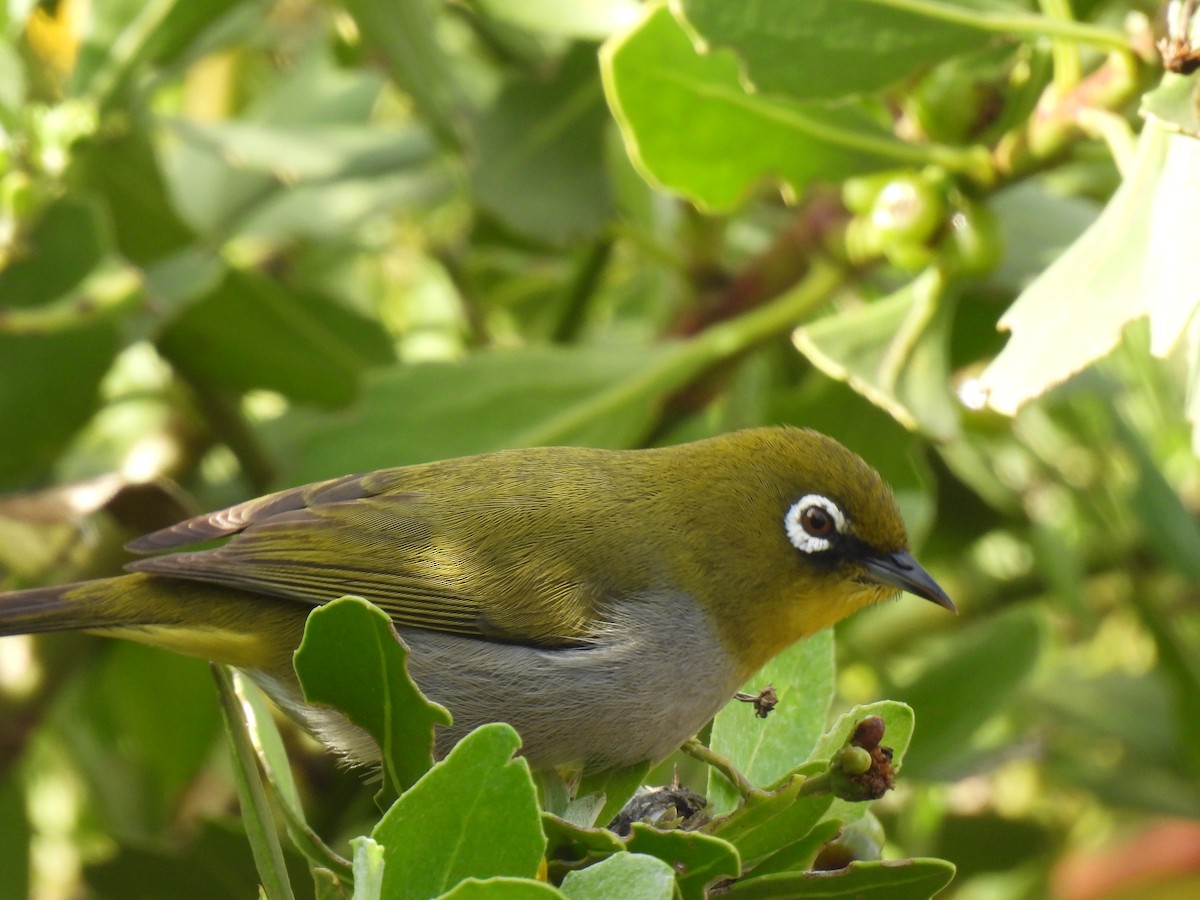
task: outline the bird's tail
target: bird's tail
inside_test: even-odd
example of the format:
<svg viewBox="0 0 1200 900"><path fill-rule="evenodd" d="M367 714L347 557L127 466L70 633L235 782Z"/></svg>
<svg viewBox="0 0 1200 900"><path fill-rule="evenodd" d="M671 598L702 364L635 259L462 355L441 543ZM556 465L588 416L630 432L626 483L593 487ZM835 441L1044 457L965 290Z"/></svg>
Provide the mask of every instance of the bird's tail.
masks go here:
<svg viewBox="0 0 1200 900"><path fill-rule="evenodd" d="M0 636L68 630L80 630L144 643L218 662L291 675L291 654L300 642L310 605L260 596L230 588L136 572L128 575L47 588L39 588L0 594Z"/></svg>
<svg viewBox="0 0 1200 900"><path fill-rule="evenodd" d="M122 585L131 575L86 582L0 593L0 636L70 630L86 630L107 628L131 624L122 604L111 602L123 593Z"/></svg>

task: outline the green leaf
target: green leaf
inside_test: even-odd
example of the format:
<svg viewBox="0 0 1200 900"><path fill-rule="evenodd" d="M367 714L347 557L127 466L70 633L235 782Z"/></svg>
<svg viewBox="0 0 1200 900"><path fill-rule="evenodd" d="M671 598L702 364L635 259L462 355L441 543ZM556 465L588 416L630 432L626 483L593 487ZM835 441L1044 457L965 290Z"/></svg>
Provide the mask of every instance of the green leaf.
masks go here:
<svg viewBox="0 0 1200 900"><path fill-rule="evenodd" d="M100 381L120 348L114 324L68 315L57 328L41 333L5 333L6 314L15 319L24 310L47 309L78 285L104 261L109 243L97 203L69 196L51 203L34 223L21 248L0 271L0 421L21 422L21 439L0 444L0 480L31 474L50 463L95 409Z"/></svg>
<svg viewBox="0 0 1200 900"><path fill-rule="evenodd" d="M288 186L305 181L323 181L379 175L420 166L430 162L436 148L424 130L416 128L397 130L361 125L346 125L319 121L301 124L234 120L217 123L199 123L177 118L166 123L173 136L225 161L235 169L266 174Z"/></svg>
<svg viewBox="0 0 1200 900"><path fill-rule="evenodd" d="M561 244L588 239L599 233L612 214L612 200L605 167L603 135L608 119L597 75L595 52L581 45L568 54L552 79L527 78L509 82L476 121L477 154L471 177L479 204L516 233L549 244Z"/></svg>
<svg viewBox="0 0 1200 900"><path fill-rule="evenodd" d="M310 419L316 425L300 438L300 447L289 456L298 469L287 474L287 480L296 483L324 478L335 472L363 471L514 446L573 444L604 447L630 446L642 440L653 419L655 401L683 380L668 370L675 355L671 346L657 347L532 347L521 350L481 352L456 363L431 363L392 368L368 377L361 401L343 415ZM292 422L303 429L303 421L294 416Z"/></svg>
<svg viewBox="0 0 1200 900"><path fill-rule="evenodd" d="M983 374L981 384L993 409L1011 415L1022 405L1111 351L1129 323L1150 314L1152 352L1165 357L1181 338L1200 301L1189 287L1200 281L1200 260L1188 238L1192 211L1200 201L1200 183L1192 176L1200 164L1200 141L1168 131L1152 120L1141 132L1135 165L1093 225L1028 288L999 321L1000 327L1013 332L1006 346Z"/></svg>
<svg viewBox="0 0 1200 900"><path fill-rule="evenodd" d="M232 752L234 778L247 837L261 881L263 896L268 900L293 900L293 894L272 814L263 785L249 731L228 667L212 664L211 669L217 684L220 703Z"/></svg>
<svg viewBox="0 0 1200 900"><path fill-rule="evenodd" d="M853 862L846 868L827 872L781 873L736 882L730 886L727 896L741 898L817 898L829 900L928 900L948 885L954 877L955 869L951 863L937 859L909 859L900 861Z"/></svg>
<svg viewBox="0 0 1200 900"><path fill-rule="evenodd" d="M943 295L944 279L938 271L932 268L890 296L823 319L797 329L793 337L798 348L828 376L844 381L908 428L940 441L952 441L959 432L957 408L949 389L949 332L952 314L951 305Z"/></svg>
<svg viewBox="0 0 1200 900"><path fill-rule="evenodd" d="M709 747L724 756L756 786L764 786L774 781L806 758L822 732L833 695L834 665L833 632L826 630L794 645L767 664L742 690L752 695L771 684L778 694L778 705L765 719L757 718L750 703L730 702L714 719ZM712 769L709 777L708 798L722 814L735 806L739 796L725 778Z"/></svg>
<svg viewBox="0 0 1200 900"><path fill-rule="evenodd" d="M1195 137L1200 137L1200 107L1197 103L1200 83L1196 78L1165 72L1161 86L1141 96L1140 111L1142 115L1157 122L1164 128Z"/></svg>
<svg viewBox="0 0 1200 900"><path fill-rule="evenodd" d="M741 871L740 857L736 849L729 843L716 837L695 831L661 831L636 821L632 825L628 845L629 851L655 857L668 864L677 875L678 887L683 900L703 900L707 895L705 888L716 879L737 877Z"/></svg>
<svg viewBox="0 0 1200 900"><path fill-rule="evenodd" d="M46 305L72 289L101 264L111 247L100 204L85 195L69 194L50 203L40 214L27 235L22 236L18 252L8 254L0 271L0 311Z"/></svg>
<svg viewBox="0 0 1200 900"><path fill-rule="evenodd" d="M418 0L397 4L384 0L347 0L341 5L354 19L364 42L380 54L395 82L409 93L416 108L446 146L455 147L461 144L465 103L450 62L437 35L436 8L427 0Z"/></svg>
<svg viewBox="0 0 1200 900"><path fill-rule="evenodd" d="M546 858L557 862L576 863L589 858L601 858L626 849L625 843L605 826L594 827L577 824L543 811L542 816L542 826L547 839Z"/></svg>
<svg viewBox="0 0 1200 900"><path fill-rule="evenodd" d="M624 900L671 900L675 895L675 873L665 862L650 856L621 852L581 871L570 872L562 882L561 892L571 900L609 900L618 896Z"/></svg>
<svg viewBox="0 0 1200 900"><path fill-rule="evenodd" d="M392 368L369 381L361 401L345 415L306 419L296 415L277 422L273 432L292 446L279 454L297 467L284 478L289 482L311 481L337 474L407 464L507 447L570 444L599 447L628 447L644 441L656 420L659 404L702 372L790 329L796 319L825 299L841 276L824 266L814 266L805 280L769 304L708 329L691 340L650 345L528 347L517 350L479 352L456 363L433 363Z"/></svg>
<svg viewBox="0 0 1200 900"><path fill-rule="evenodd" d="M972 750L971 738L986 722L1010 704L1013 694L1031 673L1042 652L1045 641L1045 627L1041 616L1027 606L1010 610L955 635L914 680L892 691L895 697L911 706L922 726L918 736L904 762L905 774L925 778L935 778L969 769Z"/></svg>
<svg viewBox="0 0 1200 900"><path fill-rule="evenodd" d="M371 836L385 847L384 896L391 900L436 896L467 878L489 878L494 876L535 877L546 846L534 785L525 760L511 757L521 743L512 727L497 723L476 728L396 801L376 826Z"/></svg>
<svg viewBox="0 0 1200 900"><path fill-rule="evenodd" d="M600 56L607 99L621 128L629 155L643 175L653 183L681 194L708 210L729 210L751 189L765 180L778 180L796 194L814 180L838 181L848 176L891 166L898 160L928 159L935 151L903 144L851 109L808 106L774 96L748 92L741 81L736 58L724 50L701 56L666 7L658 6L635 28L605 44Z"/></svg>
<svg viewBox="0 0 1200 900"><path fill-rule="evenodd" d="M756 791L746 798L740 806L730 814L715 820L705 828L707 832L732 844L737 850L745 869L753 868L759 862L792 843L803 839L828 811L833 800L829 793L800 797L805 777L796 777L790 779L776 790L769 792ZM804 776L818 771L823 767L813 766L802 772Z"/></svg>
<svg viewBox="0 0 1200 900"><path fill-rule="evenodd" d="M309 616L303 641L295 654L295 667L307 702L333 706L370 734L380 747L382 758L383 791L396 796L422 777L433 762L434 726L450 724L450 715L444 708L425 699L407 673L407 650L385 613L360 598L344 597L314 609Z"/></svg>
<svg viewBox="0 0 1200 900"><path fill-rule="evenodd" d="M155 149L148 133L137 131L117 132L93 137L77 145L68 175L75 186L98 193L104 198L117 247L130 261L139 266L146 266L192 244L196 235L178 215L168 195Z"/></svg>
<svg viewBox="0 0 1200 900"><path fill-rule="evenodd" d="M5 314L14 319L27 311L50 310L54 302L79 284L100 265L107 252L108 241L96 203L66 197L49 205L29 233L23 254L16 254L0 272L0 422L19 424L21 438L0 441L0 485L37 476L52 464L97 408L101 378L107 373L122 344L117 324L109 319L94 319L68 311L58 327L39 333L8 333L5 329Z"/></svg>
<svg viewBox="0 0 1200 900"><path fill-rule="evenodd" d="M749 82L765 93L782 93L799 100L829 100L850 95L877 91L904 79L918 69L984 46L993 40L993 35L979 27L983 22L970 22L975 4L960 2L897 3L883 0L747 0L733 4L718 0L682 0L681 9L688 23L707 46L736 50ZM952 13L953 19L928 14L942 9Z"/></svg>
<svg viewBox="0 0 1200 900"><path fill-rule="evenodd" d="M570 3L547 4L542 0L471 0L472 4L488 16L529 31L550 36L586 39L602 39L637 18L640 11L639 4L633 0L574 0Z"/></svg>
<svg viewBox="0 0 1200 900"><path fill-rule="evenodd" d="M240 392L256 388L273 389L294 400L327 405L344 405L356 396L362 371L370 364L390 361L391 349L381 324L358 315L320 294L285 290L275 281L255 272L228 270L223 280L207 295L189 304L167 327L158 341L163 354L190 377Z"/></svg>
<svg viewBox="0 0 1200 900"><path fill-rule="evenodd" d="M495 877L486 879L469 878L461 882L455 887L441 896L442 900L552 900L563 897L562 893L550 885L531 879L504 877Z"/></svg>

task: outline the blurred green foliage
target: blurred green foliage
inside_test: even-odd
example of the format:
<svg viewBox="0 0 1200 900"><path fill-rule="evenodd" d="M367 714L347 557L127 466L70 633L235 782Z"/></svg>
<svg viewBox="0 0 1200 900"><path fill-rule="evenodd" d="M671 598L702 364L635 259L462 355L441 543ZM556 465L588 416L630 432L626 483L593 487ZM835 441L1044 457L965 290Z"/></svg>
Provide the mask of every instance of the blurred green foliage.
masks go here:
<svg viewBox="0 0 1200 900"><path fill-rule="evenodd" d="M722 713L710 738L761 786L799 764L831 758L831 712L886 699L916 718L898 789L873 806L889 861L842 869L843 886L798 874L851 815L775 795L765 831L739 820L702 846L664 846L637 830L624 852L591 826L603 810L541 783L542 821L504 730L483 730L447 771L432 768L378 826L373 787L335 765L292 728L265 729L271 791L288 832L282 863L296 892L338 896L334 874L308 878L302 857L333 846L326 869L393 889L387 861L418 850L414 791L444 797L494 769L519 817L504 866L448 858L425 870L424 895L555 896L536 876L545 832L553 877L567 896L600 897L635 881L650 896L700 896L705 884L661 863L687 857L698 872L728 875L731 845L762 866L737 889L749 897L838 889L870 896L925 896L959 868L946 897L989 898L1140 896L1116 848L1099 883L1081 878L1091 854L1137 836L1178 844L1196 833L1161 820L1200 818L1200 466L1200 335L1193 211L1200 206L1196 76L1162 73L1157 4L1114 0L789 0L537 3L530 0L224 0L220 2L43 0L0 9L0 586L18 587L117 571L124 540L183 515L316 478L509 446L560 443L621 447L669 443L759 423L798 422L833 434L875 464L894 486L923 558L963 610L958 620L910 601L865 612L780 664L780 732L748 744ZM72 634L0 643L0 897L122 896L250 896L261 876L236 813L237 794L210 678L202 663ZM463 797L436 835L505 831L463 811L479 798ZM648 776L709 789L703 767L679 757ZM1197 878L1163 864L1153 890L1186 896ZM645 772L608 775L608 793L626 796ZM726 809L737 795L715 774L711 793Z"/></svg>

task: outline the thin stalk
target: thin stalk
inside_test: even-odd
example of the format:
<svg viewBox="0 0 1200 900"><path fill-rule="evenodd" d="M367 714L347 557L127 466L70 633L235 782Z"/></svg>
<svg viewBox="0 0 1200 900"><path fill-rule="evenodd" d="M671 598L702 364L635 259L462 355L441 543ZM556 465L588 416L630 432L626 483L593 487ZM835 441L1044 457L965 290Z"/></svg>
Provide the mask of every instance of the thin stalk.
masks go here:
<svg viewBox="0 0 1200 900"><path fill-rule="evenodd" d="M1054 83L1060 95L1064 95L1074 89L1081 79L1081 65L1078 42L1061 37L1054 37L1052 44ZM1043 14L1048 20L1068 22L1074 21L1070 0L1038 0Z"/></svg>
<svg viewBox="0 0 1200 900"><path fill-rule="evenodd" d="M1129 41L1123 32L1086 23L1000 9L991 12L960 6L954 6L935 0L873 0L877 5L886 6L929 18L995 33L1024 36L1059 38L1125 52L1129 51Z"/></svg>
<svg viewBox="0 0 1200 900"><path fill-rule="evenodd" d="M728 758L712 750L695 738L690 738L680 749L686 754L706 764L720 772L735 788L741 797L745 798L755 791L754 787L744 775L734 767Z"/></svg>
<svg viewBox="0 0 1200 900"><path fill-rule="evenodd" d="M294 900L281 847L259 771L257 759L229 670L223 666L211 663L211 670L217 685L221 708L234 759L234 777L242 812L243 821L261 881L262 895L271 900Z"/></svg>

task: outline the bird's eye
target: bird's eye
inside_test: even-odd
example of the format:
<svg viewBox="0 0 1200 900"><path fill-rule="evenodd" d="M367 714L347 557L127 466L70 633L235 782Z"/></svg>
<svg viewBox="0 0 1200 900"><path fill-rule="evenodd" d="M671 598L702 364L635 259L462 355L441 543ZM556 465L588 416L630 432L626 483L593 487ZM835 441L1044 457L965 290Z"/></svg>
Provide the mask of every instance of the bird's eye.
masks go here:
<svg viewBox="0 0 1200 900"><path fill-rule="evenodd" d="M827 537L835 531L835 524L831 515L824 508L813 506L801 511L800 522L805 532L812 537L822 538Z"/></svg>
<svg viewBox="0 0 1200 900"><path fill-rule="evenodd" d="M835 535L846 530L846 519L840 508L830 499L818 494L810 494L804 496L788 510L784 522L788 539L796 548L806 553L816 553L829 550L832 546Z"/></svg>

